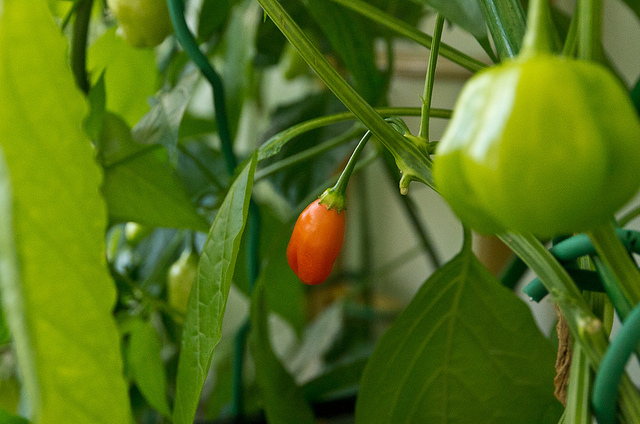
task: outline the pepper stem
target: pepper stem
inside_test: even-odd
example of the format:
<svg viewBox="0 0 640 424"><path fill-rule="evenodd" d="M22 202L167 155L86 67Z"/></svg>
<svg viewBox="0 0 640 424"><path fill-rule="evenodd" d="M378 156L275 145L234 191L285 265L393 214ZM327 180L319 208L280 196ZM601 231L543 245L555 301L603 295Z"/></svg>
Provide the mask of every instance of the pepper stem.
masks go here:
<svg viewBox="0 0 640 424"><path fill-rule="evenodd" d="M519 55L520 58L530 57L542 53L554 53L560 44L559 37L551 19L551 14L548 0L530 0L527 19L527 28L523 42L523 46Z"/></svg>
<svg viewBox="0 0 640 424"><path fill-rule="evenodd" d="M331 188L327 189L320 197L320 204L326 205L328 209L335 210L339 213L346 209L346 191L347 185L359 157L367 142L371 137L371 132L367 131L358 144L351 156L346 166L335 185Z"/></svg>

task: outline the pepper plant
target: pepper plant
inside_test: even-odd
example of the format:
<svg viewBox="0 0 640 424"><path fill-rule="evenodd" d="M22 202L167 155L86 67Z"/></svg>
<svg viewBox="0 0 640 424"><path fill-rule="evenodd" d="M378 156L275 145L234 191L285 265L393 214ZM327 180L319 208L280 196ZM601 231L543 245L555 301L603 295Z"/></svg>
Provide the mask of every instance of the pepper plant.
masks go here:
<svg viewBox="0 0 640 424"><path fill-rule="evenodd" d="M626 87L609 60L601 40L602 0L579 0L569 15L545 0L311 0L107 0L0 0L0 423L150 423L237 422L310 423L341 417L357 423L640 423L640 393L625 370L629 357L640 354L640 276L632 254L640 253L640 234L627 227L640 212L632 200L640 185L640 82ZM408 305L385 308L378 287L394 288L383 269L371 260L372 218L382 202L397 202L408 218L419 249L434 267ZM459 253L443 264L426 227L440 224L418 210L414 187L421 185L439 193L459 218L464 238ZM427 48L420 107L387 105L399 38ZM471 74L452 111L432 106L438 60L441 55ZM550 297L558 309L558 330L545 337L514 290L528 268L535 274L523 289L533 302ZM490 273L471 250L474 233L497 236L514 254L499 278ZM446 21L471 34L487 55L483 62L441 41ZM367 192L362 176L374 166L385 171L397 197ZM450 120L442 137L431 139L431 119ZM401 267L416 250L401 251L391 267ZM622 0L639 21L640 1ZM425 16L436 17L429 35L421 30ZM404 119L419 116L420 127L412 131ZM340 253L344 239L356 255ZM615 316L622 324L612 332Z"/></svg>

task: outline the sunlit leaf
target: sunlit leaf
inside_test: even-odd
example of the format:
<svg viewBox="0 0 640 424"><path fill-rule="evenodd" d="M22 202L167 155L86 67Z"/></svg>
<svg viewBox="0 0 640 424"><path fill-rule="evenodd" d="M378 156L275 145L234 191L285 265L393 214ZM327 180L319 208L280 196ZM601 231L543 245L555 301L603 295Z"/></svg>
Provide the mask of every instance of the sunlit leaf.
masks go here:
<svg viewBox="0 0 640 424"><path fill-rule="evenodd" d="M539 332L528 308L483 267L470 250L466 249L426 281L409 305L380 340L367 366L361 383L356 410L356 423L425 423L434 422L452 424L512 423L527 424L556 423L563 409L553 394L555 352L550 342Z"/></svg>
<svg viewBox="0 0 640 424"><path fill-rule="evenodd" d="M102 176L94 158L95 153L81 129L87 107L81 93L76 87L68 64L67 43L50 15L45 1L5 0L3 4L0 34L0 141L6 162L0 174L0 224L0 281L4 311L13 336L22 378L28 396L34 423L126 423L130 421L129 400L123 374L118 332L111 313L115 303L116 291L107 271L104 255L104 233L107 222L105 206L99 192Z"/></svg>
<svg viewBox="0 0 640 424"><path fill-rule="evenodd" d="M202 390L211 362L214 349L220 340L222 332L222 324L235 264L239 250L241 237L245 226L256 163L255 156L235 180L219 210L205 243L198 267L198 274L190 296L186 320L184 326L179 361L173 419L176 424L193 423Z"/></svg>

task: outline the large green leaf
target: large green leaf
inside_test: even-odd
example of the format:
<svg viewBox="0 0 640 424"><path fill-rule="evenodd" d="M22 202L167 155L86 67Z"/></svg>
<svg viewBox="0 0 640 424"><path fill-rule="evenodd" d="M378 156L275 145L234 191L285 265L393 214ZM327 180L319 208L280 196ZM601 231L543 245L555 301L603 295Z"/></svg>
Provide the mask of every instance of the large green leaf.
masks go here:
<svg viewBox="0 0 640 424"><path fill-rule="evenodd" d="M388 423L506 423L533 424L556 423L563 409L553 394L553 386L555 353L550 342L542 336L525 304L504 287L478 262L469 249L465 249L424 283L412 301L380 340L363 375L356 410L356 423Z"/></svg>
<svg viewBox="0 0 640 424"><path fill-rule="evenodd" d="M264 281L260 279L255 288L251 304L251 323L252 329L250 341L252 354L255 361L256 371L256 378L263 400L267 421L271 424L312 424L316 422L313 412L304 397L302 389L297 386L293 378L286 370L272 350L269 338L268 315L264 292Z"/></svg>
<svg viewBox="0 0 640 424"><path fill-rule="evenodd" d="M256 154L232 185L218 212L205 243L198 267L197 277L190 296L187 314L184 326L178 368L177 383L173 419L176 424L193 422L205 379L209 369L214 349L220 340L222 332L222 324L235 264L238 255L242 233L246 224L249 203L256 163Z"/></svg>
<svg viewBox="0 0 640 424"><path fill-rule="evenodd" d="M88 52L88 68L92 77L92 83L96 82L103 73L106 92L106 106L107 110L120 115L132 128L142 116L149 111L147 97L154 95L157 88L157 71L154 53L153 49L137 49L132 47L116 34L116 28L111 28L92 44Z"/></svg>
<svg viewBox="0 0 640 424"><path fill-rule="evenodd" d="M127 423L130 419L128 392L123 376L118 332L111 313L116 297L115 287L108 275L104 255L104 230L107 223L105 207L99 192L101 172L94 160L94 152L81 129L86 105L80 92L75 86L67 60L67 44L49 13L44 0L5 0L0 28L0 140L7 167L0 175L2 216L0 230L0 279L4 311L14 339L23 383L27 390L34 423Z"/></svg>
<svg viewBox="0 0 640 424"><path fill-rule="evenodd" d="M117 115L105 114L99 144L98 156L105 170L105 175L102 190L108 207L110 219L114 222L134 221L152 227L188 228L207 232L209 225L205 218L198 214L184 188L171 171L168 163L159 159L157 152L162 147L146 146L135 143L132 139L128 126Z"/></svg>

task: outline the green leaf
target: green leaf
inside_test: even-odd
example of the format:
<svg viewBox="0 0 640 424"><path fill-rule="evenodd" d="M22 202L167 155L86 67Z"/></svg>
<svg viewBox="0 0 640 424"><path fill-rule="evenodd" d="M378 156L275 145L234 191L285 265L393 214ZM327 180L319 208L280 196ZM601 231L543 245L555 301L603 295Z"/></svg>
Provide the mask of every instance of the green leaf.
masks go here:
<svg viewBox="0 0 640 424"><path fill-rule="evenodd" d="M108 274L104 256L104 233L107 223L105 207L99 192L102 175L94 160L94 151L81 129L87 106L75 84L68 64L67 43L50 15L45 1L5 0L0 26L0 141L7 165L0 164L0 258L3 265L0 269L0 281L4 311L14 339L22 379L35 423L127 423L131 418L127 388L123 376L118 332L111 313L116 299L115 287Z"/></svg>
<svg viewBox="0 0 640 424"><path fill-rule="evenodd" d="M478 39L482 39L487 37L487 31L485 22L480 5L478 0L413 0L423 4L429 5L440 13L449 21L457 25Z"/></svg>
<svg viewBox="0 0 640 424"><path fill-rule="evenodd" d="M130 327L129 340L126 351L128 369L136 385L149 404L160 413L166 417L170 417L171 413L167 398L167 385L165 369L161 357L161 344L156 330L147 322L136 318L135 325Z"/></svg>
<svg viewBox="0 0 640 424"><path fill-rule="evenodd" d="M199 264L197 278L191 292L183 333L179 360L173 420L177 424L193 422L205 379L209 369L214 349L220 340L222 331L222 324L235 264L239 250L241 237L246 223L249 203L256 163L255 155L232 185L218 212L205 243Z"/></svg>
<svg viewBox="0 0 640 424"><path fill-rule="evenodd" d="M106 32L92 44L88 51L87 60L87 66L92 78L92 85L96 82L100 76L104 74L106 97L106 109L121 116L130 127L134 126L143 115L150 110L146 98L156 93L157 71L154 53L153 49L137 49L132 47L121 38L116 35L115 27Z"/></svg>
<svg viewBox="0 0 640 424"><path fill-rule="evenodd" d="M91 88L87 98L90 106L90 112L85 119L83 123L83 127L86 133L92 140L96 140L99 138L106 109L106 96L105 89L104 74L101 74L96 83Z"/></svg>
<svg viewBox="0 0 640 424"><path fill-rule="evenodd" d="M200 41L206 42L215 34L219 33L228 17L230 11L236 0L204 0L200 11L198 29L198 37Z"/></svg>
<svg viewBox="0 0 640 424"><path fill-rule="evenodd" d="M381 73L377 68L374 45L374 37L368 32L364 20L352 11L348 11L328 1L312 1L304 3L329 40L332 46L353 76L357 92L368 102L374 104L378 102L384 93L384 80Z"/></svg>
<svg viewBox="0 0 640 424"><path fill-rule="evenodd" d="M640 0L622 0L631 10L636 16L639 20L640 18Z"/></svg>
<svg viewBox="0 0 640 424"><path fill-rule="evenodd" d="M250 344L256 368L256 380L262 396L267 420L270 424L288 424L292 423L301 424L307 423L312 424L316 422L313 412L304 397L302 389L298 387L292 377L280 362L272 350L269 338L268 315L264 293L264 281L260 279L255 288L251 303L251 329Z"/></svg>
<svg viewBox="0 0 640 424"><path fill-rule="evenodd" d="M486 22L500 58L505 59L512 58L517 55L520 49L526 28L525 15L521 2L518 0L478 0Z"/></svg>
<svg viewBox="0 0 640 424"><path fill-rule="evenodd" d="M174 163L177 158L177 146L178 142L180 125L184 114L200 76L199 72L192 72L191 74L183 78L178 85L170 90L161 93L153 99L153 105L150 111L142 117L132 130L132 136L135 141L145 145L160 144L164 146L169 154L170 161Z"/></svg>
<svg viewBox="0 0 640 424"><path fill-rule="evenodd" d="M1 345L9 343L10 339L10 333L5 321L2 305L0 302L0 347Z"/></svg>
<svg viewBox="0 0 640 424"><path fill-rule="evenodd" d="M369 354L364 355L354 355L331 366L321 374L305 384L303 387L305 395L307 398L315 401L337 399L344 393L357 393L360 381L364 370L370 356Z"/></svg>
<svg viewBox="0 0 640 424"><path fill-rule="evenodd" d="M107 203L111 222L135 222L152 227L187 228L206 232L209 227L207 220L198 214L184 188L170 170L169 165L157 157L158 149L153 146L143 146L133 141L128 127L117 115L106 114L100 139L98 156L104 167L105 173L102 191Z"/></svg>
<svg viewBox="0 0 640 424"><path fill-rule="evenodd" d="M0 410L0 422L4 424L29 424L29 421L23 418L9 413L1 409Z"/></svg>
<svg viewBox="0 0 640 424"><path fill-rule="evenodd" d="M260 204L261 216L260 247L263 266L261 273L264 280L267 303L270 309L282 317L293 327L297 334L301 334L305 323L304 300L304 287L288 265L286 254L286 250L292 229L290 223L283 223L273 209L267 204ZM234 284L248 296L250 291L246 268L246 255L241 255L236 265L236 270L234 276ZM243 246L245 245L247 240L243 240Z"/></svg>
<svg viewBox="0 0 640 424"><path fill-rule="evenodd" d="M249 90L253 77L253 48L256 30L254 25L247 25L248 17L255 20L255 11L250 2L232 9L227 28L224 35L225 46L224 65L221 72L226 102L226 110L231 136L233 140L237 132L242 110L246 97L251 94Z"/></svg>
<svg viewBox="0 0 640 424"><path fill-rule="evenodd" d="M509 423L530 424L556 423L563 409L553 394L555 352L550 342L539 332L528 308L481 265L469 249L465 249L424 283L412 301L378 343L363 376L356 408L356 423L423 423Z"/></svg>

